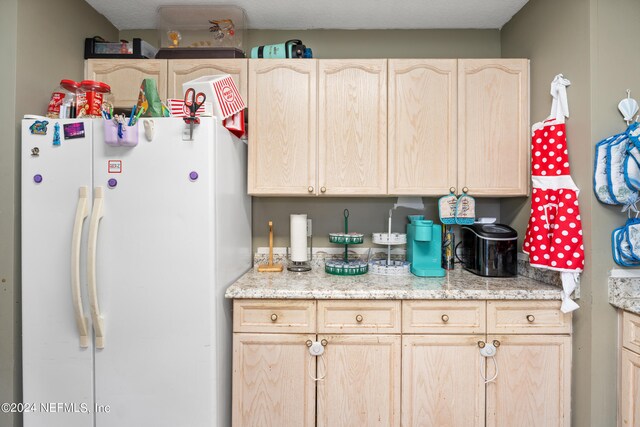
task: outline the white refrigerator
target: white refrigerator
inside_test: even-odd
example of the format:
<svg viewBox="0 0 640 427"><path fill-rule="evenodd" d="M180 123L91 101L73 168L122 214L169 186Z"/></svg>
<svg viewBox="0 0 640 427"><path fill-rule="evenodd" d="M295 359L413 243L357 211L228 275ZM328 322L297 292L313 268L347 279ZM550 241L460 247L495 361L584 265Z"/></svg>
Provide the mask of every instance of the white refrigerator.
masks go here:
<svg viewBox="0 0 640 427"><path fill-rule="evenodd" d="M40 119L48 121L46 128L31 118L22 121L22 328L24 427L205 427L231 425L231 305L223 298L226 287L251 267L251 202L246 190L246 144L230 134L215 118L203 118L190 139L183 120L175 118L153 118L154 139L145 139L142 118L138 130L138 144L132 147L110 146L104 143L104 120ZM58 123L59 145L54 144Z"/></svg>

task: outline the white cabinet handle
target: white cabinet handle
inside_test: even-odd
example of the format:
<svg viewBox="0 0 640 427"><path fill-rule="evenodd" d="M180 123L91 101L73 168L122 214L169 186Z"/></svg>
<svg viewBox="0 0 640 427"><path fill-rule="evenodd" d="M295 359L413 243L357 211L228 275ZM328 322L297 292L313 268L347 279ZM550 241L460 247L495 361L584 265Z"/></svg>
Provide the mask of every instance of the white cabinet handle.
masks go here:
<svg viewBox="0 0 640 427"><path fill-rule="evenodd" d="M100 312L97 295L96 270L96 261L97 239L99 224L103 214L103 201L104 191L103 187L96 187L94 190L94 199L92 213L90 221L87 259L88 265L88 292L94 331L95 331L95 346L100 349L104 348L104 329L103 320Z"/></svg>
<svg viewBox="0 0 640 427"><path fill-rule="evenodd" d="M80 187L79 190L78 200L72 234L71 255L71 282L72 300L79 337L80 347L85 348L89 346L88 326L88 322L85 316L82 301L80 283L80 251L82 232L82 227L85 219L88 215L88 207L87 205L88 187Z"/></svg>

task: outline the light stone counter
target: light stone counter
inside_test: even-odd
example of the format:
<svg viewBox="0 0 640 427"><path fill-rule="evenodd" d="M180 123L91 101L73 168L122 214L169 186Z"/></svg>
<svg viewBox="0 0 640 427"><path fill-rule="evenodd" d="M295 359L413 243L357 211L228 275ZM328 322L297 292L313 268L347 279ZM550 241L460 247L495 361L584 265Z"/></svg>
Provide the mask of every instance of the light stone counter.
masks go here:
<svg viewBox="0 0 640 427"><path fill-rule="evenodd" d="M414 276L393 277L375 275L371 273L359 276L338 276L326 274L322 266L315 266L312 271L305 273L293 273L285 270L281 273L259 273L256 268L249 271L227 289L225 298L248 299L451 299L484 300L561 300L561 288L522 276L511 278L483 278L458 268L442 278L422 278Z"/></svg>
<svg viewBox="0 0 640 427"><path fill-rule="evenodd" d="M614 306L636 314L640 314L640 277L609 277L608 281L609 297L609 302Z"/></svg>

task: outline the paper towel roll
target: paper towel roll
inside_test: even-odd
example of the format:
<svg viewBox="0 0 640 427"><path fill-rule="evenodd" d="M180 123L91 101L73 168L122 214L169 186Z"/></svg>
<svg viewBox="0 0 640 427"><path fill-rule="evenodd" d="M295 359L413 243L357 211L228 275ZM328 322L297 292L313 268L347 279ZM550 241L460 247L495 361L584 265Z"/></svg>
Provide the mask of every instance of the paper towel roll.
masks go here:
<svg viewBox="0 0 640 427"><path fill-rule="evenodd" d="M307 250L307 214L290 214L290 234L291 256L291 260L297 262L304 262L308 261Z"/></svg>

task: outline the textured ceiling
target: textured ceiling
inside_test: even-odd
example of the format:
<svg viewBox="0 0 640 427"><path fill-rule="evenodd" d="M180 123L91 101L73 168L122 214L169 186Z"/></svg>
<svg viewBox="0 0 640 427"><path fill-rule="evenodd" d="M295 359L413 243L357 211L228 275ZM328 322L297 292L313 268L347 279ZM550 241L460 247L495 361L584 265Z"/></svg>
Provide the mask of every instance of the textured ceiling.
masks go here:
<svg viewBox="0 0 640 427"><path fill-rule="evenodd" d="M500 28L526 4L528 0L226 0L85 0L121 30L128 29L146 29L157 28L157 8L164 5L233 5L245 9L247 18L247 27L251 29L451 29L473 28L494 29Z"/></svg>

